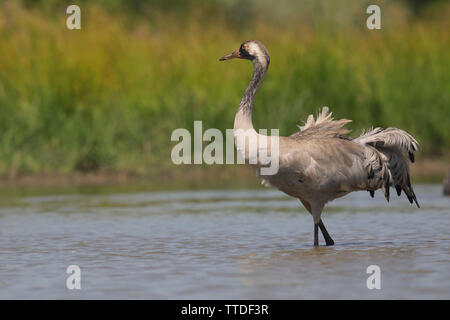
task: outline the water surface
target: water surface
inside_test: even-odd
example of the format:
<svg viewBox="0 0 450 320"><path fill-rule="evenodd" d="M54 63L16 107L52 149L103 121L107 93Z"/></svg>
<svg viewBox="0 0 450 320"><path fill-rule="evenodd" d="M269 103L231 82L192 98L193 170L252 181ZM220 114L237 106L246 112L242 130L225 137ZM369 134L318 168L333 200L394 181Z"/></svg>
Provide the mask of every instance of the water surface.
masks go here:
<svg viewBox="0 0 450 320"><path fill-rule="evenodd" d="M403 195L399 199L395 194L388 205L379 192L373 200L367 192L354 193L328 204L323 215L324 223L337 244L332 247L313 248L313 223L311 217L298 201L271 189L170 192L146 192L94 194L60 194L40 196L0 196L0 299L107 299L342 299L346 298L365 299L450 299L450 198L442 196L442 186L423 185L415 188L422 209L411 206ZM81 270L81 290L67 290L66 284L68 265L78 265ZM366 285L368 265L378 265L381 270L381 290L369 290Z"/></svg>

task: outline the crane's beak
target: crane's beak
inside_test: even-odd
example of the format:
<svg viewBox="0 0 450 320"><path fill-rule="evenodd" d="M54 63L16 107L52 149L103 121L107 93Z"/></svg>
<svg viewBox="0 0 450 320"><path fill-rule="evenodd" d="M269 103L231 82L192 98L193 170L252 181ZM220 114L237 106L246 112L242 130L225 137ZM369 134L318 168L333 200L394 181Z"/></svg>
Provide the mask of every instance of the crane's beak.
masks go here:
<svg viewBox="0 0 450 320"><path fill-rule="evenodd" d="M219 61L229 60L232 59L237 58L241 58L239 51L236 50L231 53L220 58Z"/></svg>

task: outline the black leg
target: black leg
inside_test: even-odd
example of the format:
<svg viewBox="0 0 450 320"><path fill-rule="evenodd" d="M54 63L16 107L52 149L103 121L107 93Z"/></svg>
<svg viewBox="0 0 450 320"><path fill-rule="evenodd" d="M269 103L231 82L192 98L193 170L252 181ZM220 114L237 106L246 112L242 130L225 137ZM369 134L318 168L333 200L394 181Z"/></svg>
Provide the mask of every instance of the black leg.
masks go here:
<svg viewBox="0 0 450 320"><path fill-rule="evenodd" d="M314 246L319 246L318 235L318 230L319 224L314 224Z"/></svg>
<svg viewBox="0 0 450 320"><path fill-rule="evenodd" d="M325 240L327 246L330 246L334 245L334 241L333 240L327 231L322 221L323 220L320 220L318 226L319 226Z"/></svg>

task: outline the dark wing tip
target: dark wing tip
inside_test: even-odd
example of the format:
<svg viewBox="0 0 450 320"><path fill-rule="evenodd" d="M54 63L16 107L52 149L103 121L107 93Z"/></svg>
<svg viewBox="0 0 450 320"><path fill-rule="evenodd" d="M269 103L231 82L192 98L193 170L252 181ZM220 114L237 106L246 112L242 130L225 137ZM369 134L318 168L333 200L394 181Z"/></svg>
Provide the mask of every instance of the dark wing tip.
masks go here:
<svg viewBox="0 0 450 320"><path fill-rule="evenodd" d="M402 195L401 194L402 189L400 185L396 185L395 188L397 192L398 196Z"/></svg>
<svg viewBox="0 0 450 320"><path fill-rule="evenodd" d="M416 204L418 208L420 208L420 204L419 206L416 196L414 195L413 199Z"/></svg>

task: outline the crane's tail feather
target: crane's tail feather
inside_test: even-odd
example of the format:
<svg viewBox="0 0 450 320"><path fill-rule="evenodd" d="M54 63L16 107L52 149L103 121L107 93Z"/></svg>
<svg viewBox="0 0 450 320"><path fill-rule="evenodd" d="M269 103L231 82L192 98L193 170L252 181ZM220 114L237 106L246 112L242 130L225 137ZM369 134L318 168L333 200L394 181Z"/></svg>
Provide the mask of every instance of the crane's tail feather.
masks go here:
<svg viewBox="0 0 450 320"><path fill-rule="evenodd" d="M420 151L420 147L418 142L411 135L405 131L400 129L391 127L386 129L383 129L378 127L363 134L359 137L354 140L363 144L371 145L376 148L380 147L387 148L392 148L401 150L403 152L407 153L411 162L414 162L414 151Z"/></svg>
<svg viewBox="0 0 450 320"><path fill-rule="evenodd" d="M355 142L362 144L366 146L366 166L368 169L368 189L372 194L375 189L381 188L388 202L390 197L389 186L394 186L399 197L402 191L405 193L410 203L414 203L420 207L410 181L410 177L408 161L414 162L414 156L413 152L420 150L419 144L411 135L404 131L396 128L386 128L388 129L375 128L354 139Z"/></svg>

